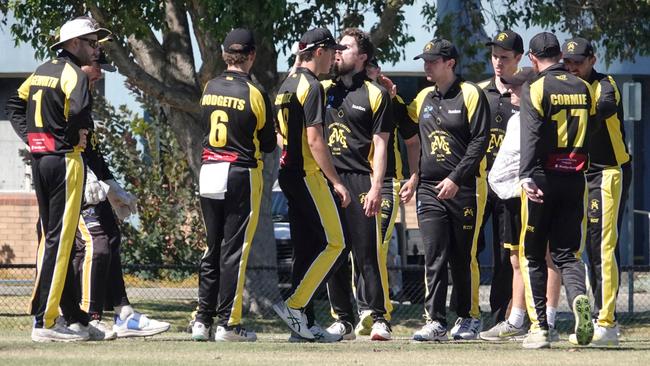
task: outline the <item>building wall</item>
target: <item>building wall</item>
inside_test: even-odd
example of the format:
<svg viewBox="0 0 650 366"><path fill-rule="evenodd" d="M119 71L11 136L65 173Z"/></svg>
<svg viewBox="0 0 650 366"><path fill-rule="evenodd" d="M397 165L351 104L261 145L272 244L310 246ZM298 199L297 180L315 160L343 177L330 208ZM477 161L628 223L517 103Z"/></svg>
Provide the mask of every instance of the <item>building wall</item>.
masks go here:
<svg viewBox="0 0 650 366"><path fill-rule="evenodd" d="M35 264L37 243L36 225L38 218L38 208L36 198L34 193L0 193L0 264Z"/></svg>

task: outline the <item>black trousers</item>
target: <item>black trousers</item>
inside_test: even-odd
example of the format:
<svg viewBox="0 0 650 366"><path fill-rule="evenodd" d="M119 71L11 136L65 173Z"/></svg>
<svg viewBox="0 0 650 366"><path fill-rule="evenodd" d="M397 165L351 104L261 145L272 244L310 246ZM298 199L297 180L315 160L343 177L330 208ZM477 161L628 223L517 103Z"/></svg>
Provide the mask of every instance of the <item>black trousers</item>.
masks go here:
<svg viewBox="0 0 650 366"><path fill-rule="evenodd" d="M388 248L381 231L381 216L367 217L364 212L363 205L365 197L371 186L371 175L346 172L340 172L340 176L345 186L349 189L352 200L350 204L343 213L343 218L349 230L347 240L351 252L354 270L363 279L358 284L357 292L362 293L363 298L374 319L386 318L392 309L389 297L388 275L386 257ZM329 297L333 312L341 320L354 322L354 315L351 300L351 285L352 277L346 266L342 265L335 272L327 283Z"/></svg>
<svg viewBox="0 0 650 366"><path fill-rule="evenodd" d="M74 260L73 259L76 280L78 284L78 297L82 310L87 311L92 319L101 319L104 310L111 311L116 306L130 305L126 291L123 276L120 251L121 235L115 215L108 200L104 200L96 205L85 207L82 211L76 236Z"/></svg>
<svg viewBox="0 0 650 366"><path fill-rule="evenodd" d="M504 321L512 295L512 282L513 270L510 261L510 249L518 244L518 235L520 231L520 222L518 222L520 209L518 204L519 198L515 199L517 203L515 218L509 208L512 204L511 200L502 200L488 187L487 201L479 238L477 255L485 249L486 245L484 231L488 219L492 217L492 240L493 268L490 291L490 308L493 324Z"/></svg>
<svg viewBox="0 0 650 366"><path fill-rule="evenodd" d="M80 309L75 292L75 278L71 259L83 196L84 176L84 165L79 151L62 155L47 155L34 157L32 164L33 179L39 210L41 235L39 239L35 285L31 301L30 312L34 317L34 328L49 328L54 326L60 307L68 322L80 322L85 325L88 323L88 315Z"/></svg>
<svg viewBox="0 0 650 366"><path fill-rule="evenodd" d="M544 192L543 203L535 203L526 198L525 192L522 192L522 226L519 255L521 272L524 280L526 305L532 329L548 329L546 314L546 302L547 270L545 257L548 246L553 262L560 269L570 307L576 296L586 293L585 268L580 256L585 242L587 225L585 212L587 196L586 184L584 174L580 174L564 175L540 174L533 178L538 187Z"/></svg>
<svg viewBox="0 0 650 366"><path fill-rule="evenodd" d="M438 191L434 187L440 182L420 182L417 191L417 209L418 221L425 253L425 318L439 322L446 326L446 301L448 286L448 263L451 268L452 279L456 293L456 312L459 317L480 317L478 293L480 276L476 255L478 238L487 192L485 179L477 179L471 184L461 186L453 199L441 200L437 197Z"/></svg>
<svg viewBox="0 0 650 366"><path fill-rule="evenodd" d="M207 248L200 262L199 277L198 308L196 320L208 326L213 325L213 317L217 317L217 325L233 327L241 324L243 298L247 261L258 222L263 184L261 168L248 168L230 165L228 176L227 190L224 199L212 199L201 197L200 202L207 234Z"/></svg>
<svg viewBox="0 0 650 366"><path fill-rule="evenodd" d="M586 173L589 195L587 214L588 218L587 244L586 248L590 267L589 278L595 301L594 306L595 316L600 326L611 327L615 325L616 300L619 286L618 247L620 229L624 210L632 177L631 164L629 162L619 167L614 167Z"/></svg>
<svg viewBox="0 0 650 366"><path fill-rule="evenodd" d="M337 196L333 193L331 185L320 171L305 173L293 170L281 169L279 173L279 184L288 201L291 240L293 248L292 275L292 293L286 301L289 306L296 309L304 308L310 327L314 322L314 315L313 308L310 303L314 294L321 285L326 282L333 272L344 260L345 241L344 226L342 218L343 212L348 209L342 209Z"/></svg>

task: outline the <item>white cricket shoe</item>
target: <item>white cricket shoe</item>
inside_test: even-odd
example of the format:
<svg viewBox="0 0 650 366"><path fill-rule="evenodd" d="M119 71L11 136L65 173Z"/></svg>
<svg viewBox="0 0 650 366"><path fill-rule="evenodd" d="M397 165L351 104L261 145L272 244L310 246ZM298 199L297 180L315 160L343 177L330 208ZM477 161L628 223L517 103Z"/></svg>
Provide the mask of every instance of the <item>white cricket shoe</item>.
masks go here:
<svg viewBox="0 0 650 366"><path fill-rule="evenodd" d="M105 323L100 320L92 320L88 324L96 330L89 331L90 336L90 340L113 340L117 338L117 333L108 327L106 323ZM93 339L97 337L99 339Z"/></svg>
<svg viewBox="0 0 650 366"><path fill-rule="evenodd" d="M310 340L314 340L314 336L310 331L307 326L307 318L303 311L297 309L293 309L288 306L284 300L273 305L273 309L280 317L289 327L293 331L303 338Z"/></svg>
<svg viewBox="0 0 650 366"><path fill-rule="evenodd" d="M419 330L414 333L413 338L416 341L444 341L448 340L446 327L442 325L439 321L427 321L427 323Z"/></svg>
<svg viewBox="0 0 650 366"><path fill-rule="evenodd" d="M355 334L358 336L367 336L371 334L373 323L372 312L368 310L364 310L359 316L359 322L355 328Z"/></svg>
<svg viewBox="0 0 650 366"><path fill-rule="evenodd" d="M354 332L352 324L346 321L338 320L329 326L326 330L328 333L338 335L342 337L342 340L355 340L356 336Z"/></svg>
<svg viewBox="0 0 650 366"><path fill-rule="evenodd" d="M314 341L318 343L331 343L338 342L342 340L342 335L338 334L329 333L328 330L324 330L319 324L315 324L309 328L310 332L314 335L314 340L309 340L301 337L293 331L288 341L291 342L312 342Z"/></svg>
<svg viewBox="0 0 650 366"><path fill-rule="evenodd" d="M594 334L592 340L590 344L596 346L619 346L619 339L618 334L620 330L617 324L613 327L604 327L596 324L594 330Z"/></svg>
<svg viewBox="0 0 650 366"><path fill-rule="evenodd" d="M48 328L32 328L31 339L35 342L71 342L86 341L90 338L88 332L83 333L81 332L77 332L59 323L55 323L54 327Z"/></svg>
<svg viewBox="0 0 650 366"><path fill-rule="evenodd" d="M217 326L215 334L215 341L220 342L255 342L257 339L256 332L248 331L240 326L236 326L227 328L222 326Z"/></svg>
<svg viewBox="0 0 650 366"><path fill-rule="evenodd" d="M454 340L473 340L477 339L482 327L482 321L479 319L469 317L467 318L458 318L454 326L451 331L451 334Z"/></svg>
<svg viewBox="0 0 650 366"><path fill-rule="evenodd" d="M191 331L192 333L191 338L195 341L207 341L211 339L210 335L211 327L207 326L204 324L198 321L194 320Z"/></svg>
<svg viewBox="0 0 650 366"><path fill-rule="evenodd" d="M392 339L392 331L390 326L388 322L382 318L378 320L373 323L370 338L370 339L374 341L387 341Z"/></svg>
<svg viewBox="0 0 650 366"><path fill-rule="evenodd" d="M121 319L119 315L115 315L113 329L117 334L118 337L135 337L152 336L167 331L170 327L170 323L149 319L146 315L136 312L134 312L124 320Z"/></svg>

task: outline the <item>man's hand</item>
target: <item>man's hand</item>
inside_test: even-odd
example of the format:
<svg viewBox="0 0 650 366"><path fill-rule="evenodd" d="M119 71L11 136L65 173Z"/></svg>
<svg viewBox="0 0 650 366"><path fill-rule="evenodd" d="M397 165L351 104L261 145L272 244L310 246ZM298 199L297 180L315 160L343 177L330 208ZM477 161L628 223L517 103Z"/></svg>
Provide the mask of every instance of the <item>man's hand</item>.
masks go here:
<svg viewBox="0 0 650 366"><path fill-rule="evenodd" d="M364 199L363 206L364 211L366 216L369 217L375 216L381 208L381 187L373 186L368 192Z"/></svg>
<svg viewBox="0 0 650 366"><path fill-rule="evenodd" d="M388 91L391 98L391 99L395 97L397 94L397 86L393 83L391 79L387 77L383 74L380 74L377 79L377 82L381 85Z"/></svg>
<svg viewBox="0 0 650 366"><path fill-rule="evenodd" d="M107 192L107 197L113 208L119 216L125 216L119 219L123 219L131 214L135 214L137 211L137 201L136 197L125 191L114 179L102 181L104 188L108 187Z"/></svg>
<svg viewBox="0 0 650 366"><path fill-rule="evenodd" d="M409 202L414 194L416 190L418 181L417 175L413 175L401 188L399 192L400 200L401 202L405 204Z"/></svg>
<svg viewBox="0 0 650 366"><path fill-rule="evenodd" d="M439 190L438 197L440 199L450 199L454 198L457 193L460 187L454 183L451 179L446 178L434 187Z"/></svg>
<svg viewBox="0 0 650 366"><path fill-rule="evenodd" d="M333 187L335 192L338 196L339 197L341 202L341 206L344 208L348 206L351 202L351 198L349 193L347 189L344 185L340 183L335 183L337 184L333 184Z"/></svg>
<svg viewBox="0 0 650 366"><path fill-rule="evenodd" d="M102 187L96 176L93 171L87 168L86 181L84 192L85 203L89 205L95 205L102 201L104 201L107 197L106 191Z"/></svg>
<svg viewBox="0 0 650 366"><path fill-rule="evenodd" d="M82 149L85 149L87 145L87 140L88 130L86 129L80 129L78 133L79 133L79 141L77 145L76 146Z"/></svg>
<svg viewBox="0 0 650 366"><path fill-rule="evenodd" d="M531 181L522 184L522 188L528 198L529 199L533 202L539 203L543 203L543 198L544 194L542 190L537 186L535 182Z"/></svg>

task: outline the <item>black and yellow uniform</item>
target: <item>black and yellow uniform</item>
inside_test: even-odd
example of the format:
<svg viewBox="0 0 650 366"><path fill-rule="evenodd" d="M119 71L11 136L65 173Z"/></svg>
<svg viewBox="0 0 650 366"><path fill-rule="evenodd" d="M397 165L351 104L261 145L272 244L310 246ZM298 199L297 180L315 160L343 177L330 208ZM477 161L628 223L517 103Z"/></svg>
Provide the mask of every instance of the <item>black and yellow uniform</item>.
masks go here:
<svg viewBox="0 0 650 366"><path fill-rule="evenodd" d="M44 234L39 241L36 280L31 302L31 314L35 316L34 328L51 328L59 314L59 305L68 319L87 324L87 314L81 312L75 301L73 268L70 260L83 196L84 169L79 142L79 130L89 128L92 122L90 118L91 106L88 79L79 67L79 61L70 53L62 51L58 57L43 64L21 85L16 96L12 97L7 104L7 111L13 126L20 136L29 146L33 160L32 165L34 186L39 206L40 223Z"/></svg>
<svg viewBox="0 0 650 366"><path fill-rule="evenodd" d="M594 124L588 120L594 114L595 108L592 90L586 82L568 73L562 64L556 64L544 70L531 82L529 89L525 83L521 104L521 147L520 178L523 183L532 180L544 192L543 203L531 202L522 189L522 223L519 252L521 269L525 287L525 298L532 329L549 329L546 317L546 300L547 270L545 258L548 244L553 262L560 269L570 305L577 295L585 294L585 271L580 256L585 240L587 225L585 212L587 196L584 172L589 164L588 148L590 132Z"/></svg>
<svg viewBox="0 0 650 366"><path fill-rule="evenodd" d="M286 79L278 91L275 102L280 129L284 138L279 179L279 184L288 201L290 228L293 250L292 293L286 301L289 307L295 309L305 308L318 288L328 277L337 263L345 247L345 243L342 220L340 216L341 206L333 193L331 185L320 170L309 148L307 137L307 128L324 124L325 104L325 94L322 86L313 73L307 68L298 67L295 72Z"/></svg>
<svg viewBox="0 0 650 366"><path fill-rule="evenodd" d="M380 254L380 261L387 262L389 248L399 207L399 193L401 186L401 182L404 178L403 173L402 154L397 133L405 140L417 135L419 127L408 116L406 105L400 96L396 96L392 101L393 119L396 125L389 137L387 147L387 168L382 189L381 216L381 238L382 242ZM331 298L333 290L337 289L338 294L333 295L338 297L337 308L332 311L339 319L354 323L353 306L348 295L351 291L351 282L341 280L348 277L344 273L339 275L340 279L336 285L329 288ZM366 297L364 279L356 269L353 273L354 294L356 298L359 313L370 309ZM348 267L342 266L340 271L347 271ZM390 320L390 313L386 313L385 317Z"/></svg>
<svg viewBox="0 0 650 366"><path fill-rule="evenodd" d="M227 188L223 199L200 198L202 211L207 234L207 248L200 262L199 277L199 300L196 320L207 326L212 326L214 316L218 316L217 325L227 327L240 326L247 260L258 222L263 185L261 152L273 152L276 142L272 106L266 92L251 80L248 74L235 71L224 71L221 75L206 84L201 100L202 118L204 132L202 164L230 163L227 179Z"/></svg>
<svg viewBox="0 0 650 366"><path fill-rule="evenodd" d="M367 217L363 209L364 199L371 187L372 164L374 153L373 136L382 133L394 133L395 125L391 108L390 97L385 89L369 79L364 70L353 75L351 86L346 86L340 79L330 80L323 82L327 97L326 119L327 139L337 172L353 199L342 216L349 229L347 238L352 255L354 271L364 280L357 283L357 291L361 292L374 319L385 318L389 319L392 308L389 297L388 273L386 260L387 248L382 231L381 215ZM351 275L344 264L333 275L328 282L328 292L333 311L340 320L354 322L350 293ZM401 161L392 156L391 162L387 160L386 172L394 176L397 162L401 167ZM392 146L388 144L387 149L393 148L397 142L394 136Z"/></svg>
<svg viewBox="0 0 650 366"><path fill-rule="evenodd" d="M76 280L79 285L78 294L81 309L89 314L91 319L101 319L104 310L112 310L116 306L130 305L126 292L121 265L120 251L121 235L114 212L108 200L104 200L95 205L83 205L76 235L73 262ZM94 129L89 130L87 146L82 155L86 164L86 169L90 169L100 182L113 178L99 146L97 135Z"/></svg>
<svg viewBox="0 0 650 366"><path fill-rule="evenodd" d="M420 172L419 185L417 191L417 215L425 252L425 315L428 320L435 320L446 326L446 298L448 282L447 262L449 261L456 292L456 312L459 317L480 318L478 295L479 285L479 271L476 259L477 242L487 193L484 158L488 143L489 109L484 93L477 85L457 78L443 96L435 86L423 89L409 107L409 114L412 120L419 123L421 143ZM434 187L447 177L460 187L454 198L441 200L437 197L438 192Z"/></svg>
<svg viewBox="0 0 650 366"><path fill-rule="evenodd" d="M513 214L519 217L519 198L512 199L507 202L499 198L488 185L488 192L478 246L477 255L485 249L484 227L490 216L492 220L492 239L493 267L490 292L490 307L494 325L504 320L512 295L512 266L510 262L510 249L518 245L519 224L513 225ZM494 77L477 84L484 92L489 105L490 111L489 142L485 158L487 171L489 173L503 141L510 118L519 108L512 105L509 92L501 93L496 85ZM509 208L516 207L516 213Z"/></svg>
<svg viewBox="0 0 650 366"><path fill-rule="evenodd" d="M619 269L616 259L617 255L620 225L632 177L631 166L631 158L626 148L621 99L621 94L613 78L593 70L589 79L596 102L596 116L594 120L594 131L591 136L590 147L590 166L586 174L589 196L587 213L588 219L587 244L586 248L590 265L590 281L594 296L598 325L612 328L615 324L616 299L619 285Z"/></svg>

